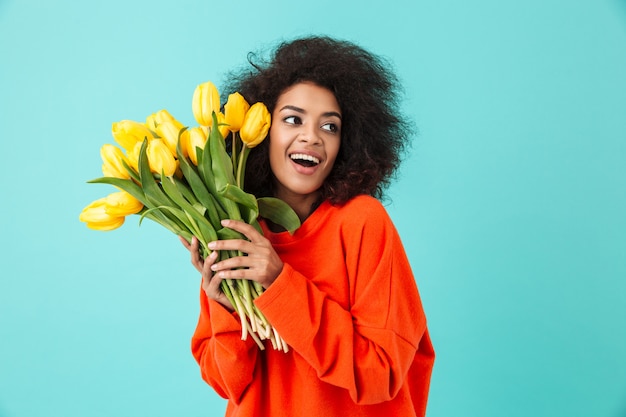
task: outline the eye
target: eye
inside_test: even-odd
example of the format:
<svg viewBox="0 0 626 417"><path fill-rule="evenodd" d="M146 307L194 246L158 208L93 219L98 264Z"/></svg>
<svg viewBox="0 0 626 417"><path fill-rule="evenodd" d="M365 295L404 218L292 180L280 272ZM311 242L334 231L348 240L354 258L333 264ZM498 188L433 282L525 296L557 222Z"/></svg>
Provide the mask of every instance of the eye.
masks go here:
<svg viewBox="0 0 626 417"><path fill-rule="evenodd" d="M327 123L321 126L322 129L332 133L336 133L339 131L339 127L337 124L333 123Z"/></svg>
<svg viewBox="0 0 626 417"><path fill-rule="evenodd" d="M300 117L296 116L288 116L283 119L284 122L288 124L294 124L294 125L302 123Z"/></svg>

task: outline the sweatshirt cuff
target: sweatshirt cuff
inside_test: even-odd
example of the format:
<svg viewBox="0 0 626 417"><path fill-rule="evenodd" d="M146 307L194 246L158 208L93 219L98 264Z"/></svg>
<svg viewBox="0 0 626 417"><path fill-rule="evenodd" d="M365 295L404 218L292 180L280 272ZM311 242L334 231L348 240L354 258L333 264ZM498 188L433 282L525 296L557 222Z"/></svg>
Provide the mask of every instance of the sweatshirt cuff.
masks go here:
<svg viewBox="0 0 626 417"><path fill-rule="evenodd" d="M272 285L265 290L255 301L255 304L284 338L289 343L288 339L298 338L311 325L306 321L307 314L296 313L307 308L310 301L307 300L306 279L295 271L290 265L285 263L282 272Z"/></svg>
<svg viewBox="0 0 626 417"><path fill-rule="evenodd" d="M195 332L195 336L201 336L208 337L222 333L241 331L241 327L239 317L236 313L232 313L218 302L208 298L202 291L201 307L200 318Z"/></svg>
<svg viewBox="0 0 626 417"><path fill-rule="evenodd" d="M210 299L212 300L208 300L209 312L211 319L211 326L214 334L236 331L241 331L241 327L238 315L229 311L217 301Z"/></svg>

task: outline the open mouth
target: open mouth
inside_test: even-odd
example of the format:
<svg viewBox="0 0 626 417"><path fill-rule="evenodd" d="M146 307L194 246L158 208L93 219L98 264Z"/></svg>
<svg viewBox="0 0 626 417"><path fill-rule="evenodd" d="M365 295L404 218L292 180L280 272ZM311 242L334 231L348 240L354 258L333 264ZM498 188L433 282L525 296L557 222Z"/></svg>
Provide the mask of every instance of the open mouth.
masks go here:
<svg viewBox="0 0 626 417"><path fill-rule="evenodd" d="M320 161L317 157L310 155L298 153L295 153L290 155L291 160L300 165L306 167L312 167L317 165L321 162Z"/></svg>

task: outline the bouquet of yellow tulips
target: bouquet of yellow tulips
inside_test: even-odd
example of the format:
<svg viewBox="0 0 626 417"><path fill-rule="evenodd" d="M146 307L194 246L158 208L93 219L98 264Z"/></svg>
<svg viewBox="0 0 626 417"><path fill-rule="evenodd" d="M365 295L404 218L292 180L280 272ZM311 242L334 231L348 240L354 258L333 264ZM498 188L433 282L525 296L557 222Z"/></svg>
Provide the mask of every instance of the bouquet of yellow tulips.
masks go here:
<svg viewBox="0 0 626 417"><path fill-rule="evenodd" d="M193 115L200 126L187 128L164 109L147 117L145 123L127 120L112 124L112 135L121 148L111 144L104 144L101 149L103 177L88 182L111 184L121 190L95 201L84 208L79 217L91 229L105 231L116 229L124 223L126 216L136 214L140 216L140 223L145 217L155 221L188 241L194 236L199 240L203 258L210 254L206 243L219 239L246 239L236 231L221 226L221 219L240 220L252 225L261 232L258 217L266 218L292 232L299 227L300 222L294 211L281 200L269 197L258 198L243 191L245 166L250 150L263 141L267 135L272 120L264 103L255 103L251 107L239 93L230 94L221 113L219 92L210 81L196 87L192 102ZM264 291L259 284L246 280L223 280L221 288L237 311L242 324L242 340L250 335L262 350L264 340L269 339L276 350L288 350L286 343L252 302ZM220 253L221 259L238 255L237 253ZM231 136L228 148L225 139Z"/></svg>

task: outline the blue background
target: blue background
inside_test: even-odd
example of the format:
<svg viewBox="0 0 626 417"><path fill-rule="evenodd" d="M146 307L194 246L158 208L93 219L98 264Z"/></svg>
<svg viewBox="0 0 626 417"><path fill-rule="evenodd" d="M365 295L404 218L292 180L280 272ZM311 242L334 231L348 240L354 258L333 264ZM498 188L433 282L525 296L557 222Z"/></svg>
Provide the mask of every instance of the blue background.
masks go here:
<svg viewBox="0 0 626 417"><path fill-rule="evenodd" d="M198 315L199 277L175 236L148 221L138 228L135 216L122 228L107 234L88 230L77 216L87 203L113 191L112 187L84 183L100 175L100 146L112 142L111 123L123 119L143 120L149 114L165 107L185 124L192 124L191 99L195 85L210 79L220 84L227 70L245 63L246 53L298 35L325 34L348 39L392 60L406 88L405 108L421 131L390 195L388 209L403 237L421 292L438 356L431 385L428 417L577 416L626 417L626 2L622 0L432 1L329 1L246 0L157 2L145 0L69 1L0 0L0 138L2 145L0 260L0 417L67 416L223 416L224 402L202 381L188 346Z"/></svg>

